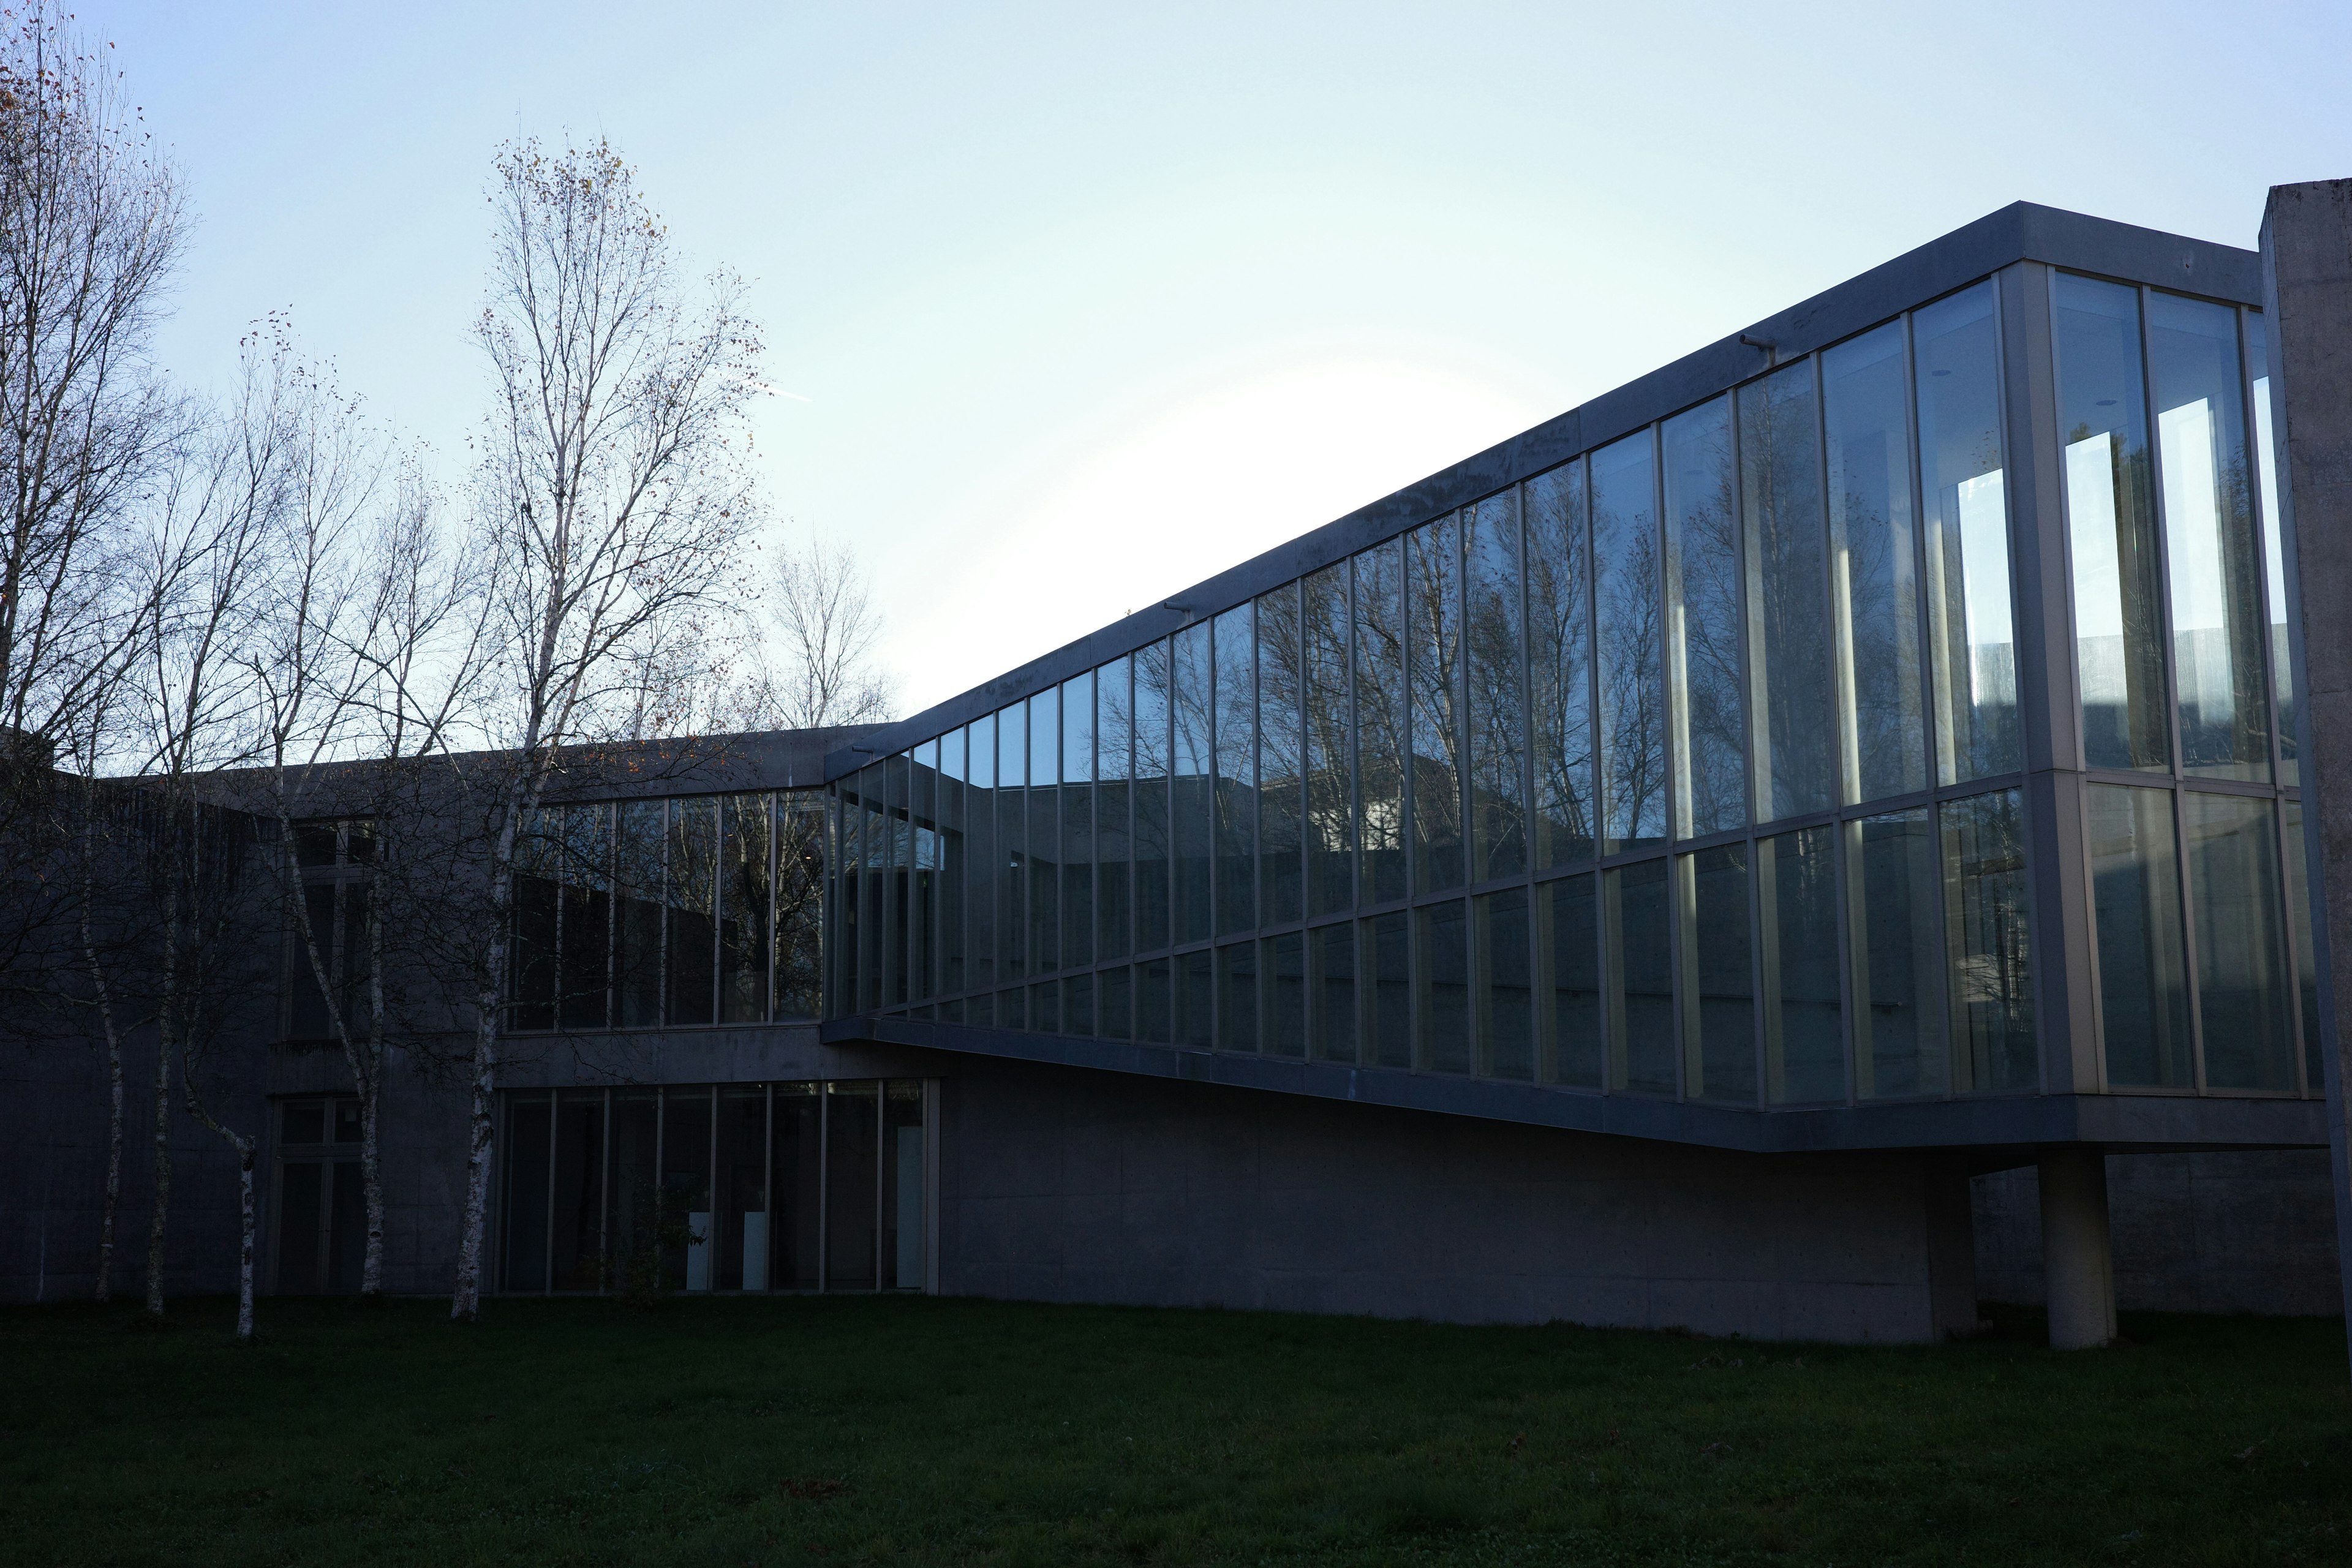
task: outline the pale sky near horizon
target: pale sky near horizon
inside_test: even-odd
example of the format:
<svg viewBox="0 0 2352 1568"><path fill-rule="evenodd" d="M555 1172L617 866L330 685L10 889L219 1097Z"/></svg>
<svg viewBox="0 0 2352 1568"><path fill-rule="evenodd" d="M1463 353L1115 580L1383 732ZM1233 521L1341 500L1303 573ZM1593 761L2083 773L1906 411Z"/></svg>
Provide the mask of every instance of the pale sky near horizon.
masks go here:
<svg viewBox="0 0 2352 1568"><path fill-rule="evenodd" d="M778 525L853 545L875 579L904 712L914 712L2017 198L2251 247L2270 184L2352 174L2352 7L2311 5L1687 6L1450 5L863 5L168 3L103 0L80 11L183 170L197 218L163 358L196 384L224 382L247 321L278 309L370 408L458 470L487 384L470 339L487 248L486 175L501 138L611 138L689 259L744 274L770 345L757 460Z"/></svg>

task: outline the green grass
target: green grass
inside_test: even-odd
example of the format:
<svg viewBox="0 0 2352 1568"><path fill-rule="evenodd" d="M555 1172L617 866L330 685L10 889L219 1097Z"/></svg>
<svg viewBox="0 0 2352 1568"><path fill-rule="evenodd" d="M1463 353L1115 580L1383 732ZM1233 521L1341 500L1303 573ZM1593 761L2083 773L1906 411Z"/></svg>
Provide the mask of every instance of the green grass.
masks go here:
<svg viewBox="0 0 2352 1568"><path fill-rule="evenodd" d="M264 1342L236 1349L225 1303L180 1303L168 1328L143 1328L136 1311L62 1308L0 1311L0 1561L44 1563L1370 1563L1750 1564L2274 1563L2352 1562L2352 1397L2338 1321L2127 1317L2126 1347L2061 1357L2038 1346L2039 1321L2009 1313L1992 1340L1931 1349L1843 1349L1560 1328L1510 1330L1237 1313L1063 1308L915 1299L673 1301L647 1313L594 1301L493 1301L478 1327L455 1329L433 1303L264 1302Z"/></svg>

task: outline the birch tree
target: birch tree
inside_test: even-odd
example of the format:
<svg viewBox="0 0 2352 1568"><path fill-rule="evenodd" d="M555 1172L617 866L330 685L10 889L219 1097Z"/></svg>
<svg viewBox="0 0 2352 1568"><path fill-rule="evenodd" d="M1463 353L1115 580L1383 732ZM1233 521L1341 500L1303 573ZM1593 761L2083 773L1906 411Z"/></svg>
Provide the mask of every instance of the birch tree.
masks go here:
<svg viewBox="0 0 2352 1568"><path fill-rule="evenodd" d="M752 524L746 412L761 343L733 277L719 273L689 301L666 230L645 203L630 169L605 142L554 153L528 139L500 150L488 192L494 231L488 300L475 331L492 374L492 405L484 424L470 552L488 567L479 605L487 668L474 709L491 752L448 759L457 810L478 838L443 928L463 937L470 985L469 1130L453 1318L471 1321L479 1310L497 1075L501 1053L517 855L570 751L642 723L645 675L663 651L726 623Z"/></svg>

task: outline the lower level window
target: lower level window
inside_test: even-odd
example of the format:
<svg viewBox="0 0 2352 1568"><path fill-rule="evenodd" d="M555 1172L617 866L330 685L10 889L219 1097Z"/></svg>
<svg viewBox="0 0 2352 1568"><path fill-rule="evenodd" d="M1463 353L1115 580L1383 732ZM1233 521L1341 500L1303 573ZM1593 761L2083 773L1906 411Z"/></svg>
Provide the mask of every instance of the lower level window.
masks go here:
<svg viewBox="0 0 2352 1568"><path fill-rule="evenodd" d="M274 1221L276 1229L274 1289L280 1294L346 1293L359 1290L365 1247L366 1210L359 1161L361 1131L359 1101L352 1097L286 1100L277 1105Z"/></svg>
<svg viewBox="0 0 2352 1568"><path fill-rule="evenodd" d="M861 1080L511 1092L504 1097L499 1168L500 1287L508 1292L851 1290L923 1289L929 1241L925 1084L913 1080Z"/></svg>

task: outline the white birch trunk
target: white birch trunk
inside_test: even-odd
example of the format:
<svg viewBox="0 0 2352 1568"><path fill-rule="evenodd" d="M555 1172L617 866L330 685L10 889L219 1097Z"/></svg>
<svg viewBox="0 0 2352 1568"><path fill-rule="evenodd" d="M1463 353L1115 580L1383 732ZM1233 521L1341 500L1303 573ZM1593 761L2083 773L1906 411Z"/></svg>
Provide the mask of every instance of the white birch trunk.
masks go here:
<svg viewBox="0 0 2352 1568"><path fill-rule="evenodd" d="M146 1311L160 1318L164 1310L164 1246L171 1181L170 1118L169 1081L172 1051L167 1023L160 1026L164 1037L158 1041L158 1069L155 1085L154 1166L153 1194L147 1257Z"/></svg>

